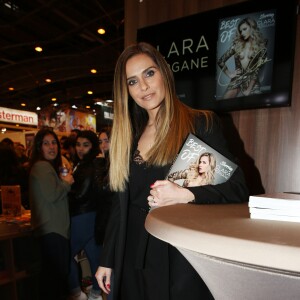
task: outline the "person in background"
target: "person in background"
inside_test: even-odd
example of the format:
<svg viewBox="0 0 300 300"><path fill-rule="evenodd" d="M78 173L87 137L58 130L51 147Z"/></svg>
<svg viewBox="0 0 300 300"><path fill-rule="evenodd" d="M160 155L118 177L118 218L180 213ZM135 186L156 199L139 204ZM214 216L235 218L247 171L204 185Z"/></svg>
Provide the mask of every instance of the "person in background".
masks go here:
<svg viewBox="0 0 300 300"><path fill-rule="evenodd" d="M95 239L95 223L97 207L97 203L100 199L98 193L99 188L96 186L101 183L97 179L97 169L98 165L95 161L100 151L98 138L95 132L87 130L80 131L76 139L76 163L73 171L74 183L69 194L69 201L71 220L71 257L69 281L70 297L73 300L78 299L82 300L87 299L92 300L97 299L102 300L101 291L96 279L94 275L99 264L101 252L101 245L97 245ZM81 291L80 277L77 262L75 256L84 250L90 265L92 276L92 288L88 296Z"/></svg>
<svg viewBox="0 0 300 300"><path fill-rule="evenodd" d="M61 137L59 141L60 141L61 154L62 158L62 170L63 168L67 171L71 170L73 169L73 165L71 160L68 148L68 146L66 146L68 142L68 137L64 135L64 136Z"/></svg>
<svg viewBox="0 0 300 300"><path fill-rule="evenodd" d="M70 133L69 137L74 137L76 139L81 130L76 128L74 129L72 129Z"/></svg>
<svg viewBox="0 0 300 300"><path fill-rule="evenodd" d="M98 164L97 173L97 180L99 183L99 192L98 190L99 199L97 207L97 212L95 226L95 236L97 244L103 245L104 238L107 225L111 209L112 200L114 193L110 190L108 177L109 177L108 170L109 172L109 154L110 142L111 126L105 126L101 128L98 134L100 148L100 152L97 158L96 163ZM113 300L113 285L111 281L111 289L110 293L107 297L107 300Z"/></svg>
<svg viewBox="0 0 300 300"><path fill-rule="evenodd" d="M76 157L76 137L74 136L70 136L63 142L62 151L62 155L68 162L71 166L73 169L75 161Z"/></svg>
<svg viewBox="0 0 300 300"><path fill-rule="evenodd" d="M114 120L111 135L109 181L111 190L117 192L112 202L112 208L105 236L100 265L96 274L99 285L106 294L110 292L112 269L114 273L114 299L129 300L142 300L147 299L164 300L187 299L191 300L212 299L210 292L198 274L176 248L154 237L147 232L144 225L149 208L165 206L180 203L206 204L211 203L236 203L248 200L248 192L242 171L239 167L231 178L223 184L184 188L165 179L170 168L188 134L193 133L225 156L234 159L227 149L218 118L213 112L192 109L181 103L176 94L173 74L163 56L153 47L146 43L138 43L125 49L117 61L114 80Z"/></svg>
<svg viewBox="0 0 300 300"><path fill-rule="evenodd" d="M0 185L19 185L21 194L21 201L22 205L25 209L29 209L30 205L29 206L28 193L28 178L26 170L22 166L19 161L16 153L11 146L1 142L0 147ZM0 212L2 209L1 202L0 204Z"/></svg>
<svg viewBox="0 0 300 300"><path fill-rule="evenodd" d="M14 143L14 148L18 158L18 160L20 163L25 169L28 168L29 160L28 156L26 154L26 150L24 145L18 142L19 143Z"/></svg>
<svg viewBox="0 0 300 300"><path fill-rule="evenodd" d="M110 142L111 126L105 126L100 130L98 134L99 142L100 152L99 156L103 157L107 157L109 152Z"/></svg>
<svg viewBox="0 0 300 300"><path fill-rule="evenodd" d="M40 299L45 299L49 300L58 299L66 299L67 293L67 278L69 271L69 236L70 222L67 196L74 181L73 176L69 173L62 177L59 170L62 164L59 141L57 135L50 129L41 129L37 133L34 139L30 162L29 185L29 195L31 211L31 222L34 234L37 238L40 244L42 265L41 267L40 286Z"/></svg>
<svg viewBox="0 0 300 300"><path fill-rule="evenodd" d="M112 193L109 187L108 173L109 167L109 157L110 137L111 127L107 126L100 130L98 135L100 148L100 152L95 161L97 165L97 172L96 174L99 188L98 192L99 198L97 202L96 228L96 233L95 235L97 243L102 245L103 243L106 227L110 213Z"/></svg>
<svg viewBox="0 0 300 300"><path fill-rule="evenodd" d="M2 139L0 143L1 145L5 145L12 148L13 150L14 148L14 144L13 140L12 140L9 138L6 138Z"/></svg>
<svg viewBox="0 0 300 300"><path fill-rule="evenodd" d="M62 135L64 136L61 136L59 140L60 142L60 146L62 154L64 153L62 151L64 142L66 141L68 137L66 135Z"/></svg>
<svg viewBox="0 0 300 300"><path fill-rule="evenodd" d="M191 164L187 170L177 171L168 175L168 180L175 182L178 180L184 179L182 186L185 187L198 186L205 185L214 184L214 175L216 167L216 160L213 154L208 152L204 152L206 153L201 154L196 162Z"/></svg>

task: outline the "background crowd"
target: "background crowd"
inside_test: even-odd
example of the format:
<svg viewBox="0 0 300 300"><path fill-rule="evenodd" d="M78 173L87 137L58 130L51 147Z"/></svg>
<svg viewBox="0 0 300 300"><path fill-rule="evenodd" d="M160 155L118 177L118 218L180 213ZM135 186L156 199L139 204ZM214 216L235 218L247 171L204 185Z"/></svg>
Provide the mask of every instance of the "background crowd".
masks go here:
<svg viewBox="0 0 300 300"><path fill-rule="evenodd" d="M99 265L105 228L110 210L110 199L111 193L108 186L108 159L110 126L105 126L98 134L89 130L74 130L68 135L58 137L54 131L48 128L40 129L35 136L30 150L20 143L6 137L0 141L0 185L20 185L21 191L22 209L31 210L31 222L38 247L40 256L39 299L64 299L73 300L77 299L102 300L102 293L94 275ZM87 270L83 270L79 257L88 261ZM91 274L86 278L82 278L87 272Z"/></svg>

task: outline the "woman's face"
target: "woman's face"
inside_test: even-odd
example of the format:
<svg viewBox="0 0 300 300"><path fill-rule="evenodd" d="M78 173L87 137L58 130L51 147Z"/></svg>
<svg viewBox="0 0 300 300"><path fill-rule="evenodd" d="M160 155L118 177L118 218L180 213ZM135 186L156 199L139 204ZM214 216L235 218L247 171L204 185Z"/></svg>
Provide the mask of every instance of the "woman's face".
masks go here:
<svg viewBox="0 0 300 300"><path fill-rule="evenodd" d="M76 147L76 151L78 156L81 161L85 155L90 151L92 147L92 143L86 138L79 137L78 139L77 137Z"/></svg>
<svg viewBox="0 0 300 300"><path fill-rule="evenodd" d="M208 172L209 170L210 165L209 164L209 157L207 156L203 156L200 158L199 167L199 172L200 174Z"/></svg>
<svg viewBox="0 0 300 300"><path fill-rule="evenodd" d="M251 27L246 23L242 23L239 28L240 35L241 35L244 40L248 40L250 36L251 32Z"/></svg>
<svg viewBox="0 0 300 300"><path fill-rule="evenodd" d="M109 151L110 144L109 139L106 133L104 132L102 132L99 136L99 142L101 151L106 153L107 152Z"/></svg>
<svg viewBox="0 0 300 300"><path fill-rule="evenodd" d="M55 138L52 134L48 134L44 136L42 143L42 154L45 160L53 161L57 156L58 154L58 147L57 142Z"/></svg>
<svg viewBox="0 0 300 300"><path fill-rule="evenodd" d="M158 109L165 98L165 88L161 72L150 57L144 54L138 54L129 59L126 64L126 74L128 89L129 93L136 103L141 107L148 111L154 110L158 110Z"/></svg>

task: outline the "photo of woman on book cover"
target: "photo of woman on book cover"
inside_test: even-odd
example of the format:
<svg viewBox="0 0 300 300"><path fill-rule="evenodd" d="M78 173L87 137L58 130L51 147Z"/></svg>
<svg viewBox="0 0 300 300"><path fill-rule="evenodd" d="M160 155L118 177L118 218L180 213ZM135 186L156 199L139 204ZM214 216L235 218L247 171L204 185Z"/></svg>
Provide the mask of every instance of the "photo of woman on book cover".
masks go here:
<svg viewBox="0 0 300 300"><path fill-rule="evenodd" d="M242 15L225 19L219 21L219 33L217 51L217 75L216 100L260 94L271 90L271 84L273 65L274 37L275 31L275 10L270 10L246 15Z"/></svg>
<svg viewBox="0 0 300 300"><path fill-rule="evenodd" d="M184 187L200 186L207 185L213 185L215 176L214 177L216 166L216 161L215 157L212 153L206 152L199 156L196 162L190 164L189 168L181 171L177 171L169 174L167 179L171 181L176 183L176 181L184 179L182 185Z"/></svg>

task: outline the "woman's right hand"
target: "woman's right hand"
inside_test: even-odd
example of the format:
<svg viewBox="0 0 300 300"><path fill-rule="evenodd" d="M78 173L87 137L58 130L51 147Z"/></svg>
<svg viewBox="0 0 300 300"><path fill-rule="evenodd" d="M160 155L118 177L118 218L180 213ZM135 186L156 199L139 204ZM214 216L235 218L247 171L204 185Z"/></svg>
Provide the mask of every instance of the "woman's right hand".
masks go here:
<svg viewBox="0 0 300 300"><path fill-rule="evenodd" d="M107 294L109 294L111 290L110 288L111 286L111 279L112 269L110 268L102 267L100 266L97 271L95 275L96 278L101 289Z"/></svg>
<svg viewBox="0 0 300 300"><path fill-rule="evenodd" d="M65 175L66 176L60 175L60 177L61 179L65 181L69 184L72 185L74 183L74 179L72 174L70 173L72 172L70 172Z"/></svg>
<svg viewBox="0 0 300 300"><path fill-rule="evenodd" d="M240 70L239 68L231 72L228 71L228 74L226 75L228 75L230 79L232 79L236 77L241 75L242 71L241 73L241 68Z"/></svg>

